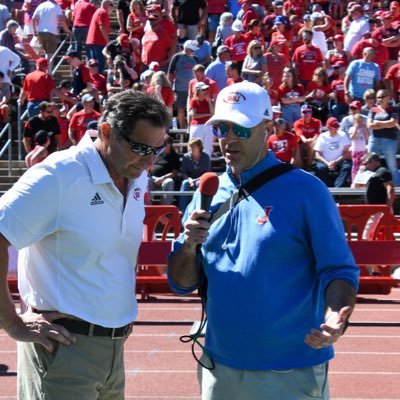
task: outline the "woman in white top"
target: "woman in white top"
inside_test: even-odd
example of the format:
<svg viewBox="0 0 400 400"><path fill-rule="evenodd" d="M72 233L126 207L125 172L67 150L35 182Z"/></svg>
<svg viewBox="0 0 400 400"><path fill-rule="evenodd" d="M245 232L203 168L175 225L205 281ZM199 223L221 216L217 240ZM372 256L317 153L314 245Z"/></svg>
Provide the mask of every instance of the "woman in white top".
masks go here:
<svg viewBox="0 0 400 400"><path fill-rule="evenodd" d="M313 23L312 32L313 30L312 44L320 49L325 58L328 48L326 40L326 36L324 32L325 31L330 28L330 23L326 18L324 12L315 12L311 15L311 19Z"/></svg>

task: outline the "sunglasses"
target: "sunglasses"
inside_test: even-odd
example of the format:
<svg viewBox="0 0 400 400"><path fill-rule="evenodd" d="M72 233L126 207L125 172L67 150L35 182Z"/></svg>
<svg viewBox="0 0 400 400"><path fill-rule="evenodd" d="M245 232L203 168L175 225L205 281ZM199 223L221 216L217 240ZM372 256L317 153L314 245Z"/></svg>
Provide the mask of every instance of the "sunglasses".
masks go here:
<svg viewBox="0 0 400 400"><path fill-rule="evenodd" d="M387 97L389 96L378 96L375 98L380 99L382 99Z"/></svg>
<svg viewBox="0 0 400 400"><path fill-rule="evenodd" d="M305 110L301 112L304 114L312 114L312 111L310 110Z"/></svg>
<svg viewBox="0 0 400 400"><path fill-rule="evenodd" d="M253 128L248 128L235 124L232 123L231 126L229 124L221 123L222 124L213 125L213 132L216 137L220 139L226 137L231 127L235 135L239 137L240 139L245 140L250 138L251 134L251 129Z"/></svg>
<svg viewBox="0 0 400 400"><path fill-rule="evenodd" d="M252 48L255 50L261 50L261 47L260 46L256 46Z"/></svg>
<svg viewBox="0 0 400 400"><path fill-rule="evenodd" d="M132 151L138 155L143 157L151 154L158 155L165 149L166 145L164 144L163 146L157 147L147 145L133 141L126 136L122 135L123 138L127 141L130 146Z"/></svg>

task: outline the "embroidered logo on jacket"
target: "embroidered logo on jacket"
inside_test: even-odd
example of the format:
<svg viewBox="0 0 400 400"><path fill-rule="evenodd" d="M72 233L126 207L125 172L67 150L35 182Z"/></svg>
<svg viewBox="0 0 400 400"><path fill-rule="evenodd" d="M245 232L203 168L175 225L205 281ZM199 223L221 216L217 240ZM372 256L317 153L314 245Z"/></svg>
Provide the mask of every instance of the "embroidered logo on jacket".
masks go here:
<svg viewBox="0 0 400 400"><path fill-rule="evenodd" d="M137 202L140 199L141 195L141 189L139 188L135 188L133 192L133 197Z"/></svg>
<svg viewBox="0 0 400 400"><path fill-rule="evenodd" d="M272 206L266 206L264 209L265 213L266 214L262 217L257 218L257 223L260 224L266 224L264 223L268 222L270 214L273 208Z"/></svg>
<svg viewBox="0 0 400 400"><path fill-rule="evenodd" d="M90 205L97 205L104 204L104 202L101 198L99 194L98 195L97 191L91 202L90 201Z"/></svg>

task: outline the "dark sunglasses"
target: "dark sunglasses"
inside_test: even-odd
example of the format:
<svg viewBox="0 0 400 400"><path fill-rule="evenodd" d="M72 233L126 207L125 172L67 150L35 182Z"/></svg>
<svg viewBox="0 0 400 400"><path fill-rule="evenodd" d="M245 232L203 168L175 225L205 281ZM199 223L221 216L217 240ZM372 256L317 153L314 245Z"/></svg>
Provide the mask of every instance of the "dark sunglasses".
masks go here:
<svg viewBox="0 0 400 400"><path fill-rule="evenodd" d="M380 99L382 99L387 97L389 96L378 96L375 98Z"/></svg>
<svg viewBox="0 0 400 400"><path fill-rule="evenodd" d="M249 139L251 135L251 128L247 128L233 123L231 124L234 134L243 140ZM216 137L220 139L226 137L228 133L231 128L229 124L223 123L219 123L221 124L213 125L213 132Z"/></svg>
<svg viewBox="0 0 400 400"><path fill-rule="evenodd" d="M138 155L143 157L151 154L158 155L165 149L166 145L164 144L163 146L157 147L152 146L143 144L133 141L123 134L122 136L128 143L131 147L131 150Z"/></svg>
<svg viewBox="0 0 400 400"><path fill-rule="evenodd" d="M261 47L260 46L256 46L252 48L255 50L261 50Z"/></svg>
<svg viewBox="0 0 400 400"><path fill-rule="evenodd" d="M304 114L312 114L312 110L305 110L301 112Z"/></svg>

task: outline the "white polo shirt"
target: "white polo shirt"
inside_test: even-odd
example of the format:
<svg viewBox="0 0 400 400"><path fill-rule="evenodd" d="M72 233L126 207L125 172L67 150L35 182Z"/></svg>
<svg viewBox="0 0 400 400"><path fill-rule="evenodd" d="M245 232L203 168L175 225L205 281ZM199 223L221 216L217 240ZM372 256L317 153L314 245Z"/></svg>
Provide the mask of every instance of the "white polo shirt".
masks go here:
<svg viewBox="0 0 400 400"><path fill-rule="evenodd" d="M39 18L37 30L39 32L48 32L58 36L59 17L63 16L63 12L61 8L58 4L51 1L45 1L38 6L35 11L32 18L37 17Z"/></svg>
<svg viewBox="0 0 400 400"><path fill-rule="evenodd" d="M124 208L124 198L114 184L90 137L86 134L77 146L51 155L42 162L29 169L9 191L0 198L0 231L19 251L18 274L20 294L25 304L41 310L55 310L73 315L87 321L107 327L119 327L133 321L137 314L137 304L135 296L135 269L137 256L142 237L144 215L144 196L148 181L146 171L137 179L130 181L126 203Z"/></svg>

